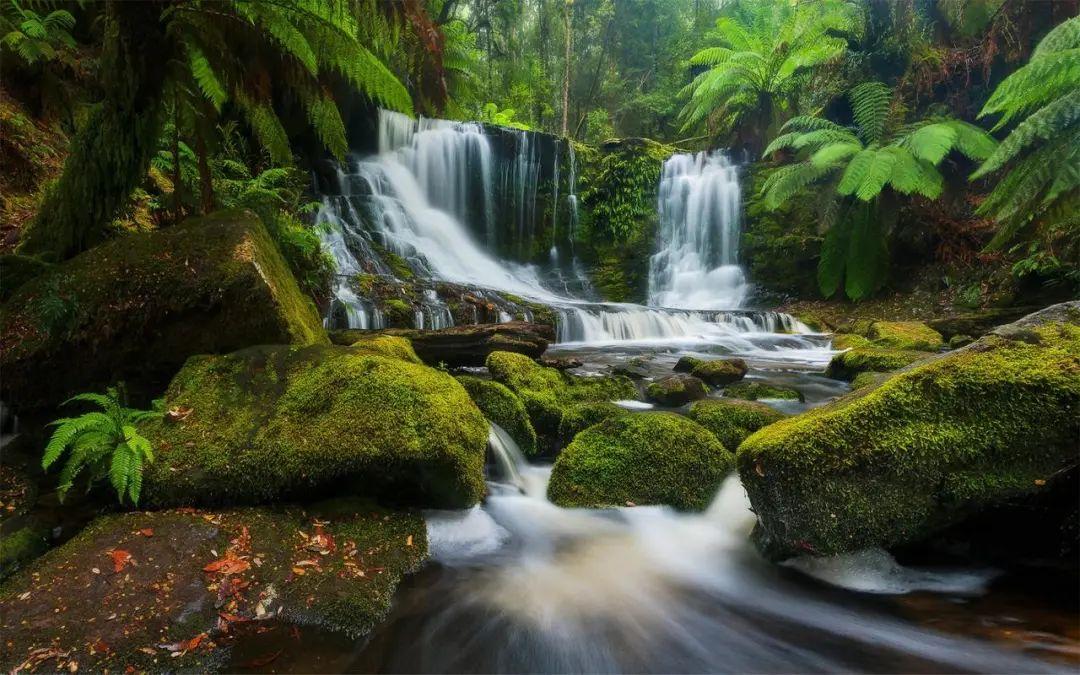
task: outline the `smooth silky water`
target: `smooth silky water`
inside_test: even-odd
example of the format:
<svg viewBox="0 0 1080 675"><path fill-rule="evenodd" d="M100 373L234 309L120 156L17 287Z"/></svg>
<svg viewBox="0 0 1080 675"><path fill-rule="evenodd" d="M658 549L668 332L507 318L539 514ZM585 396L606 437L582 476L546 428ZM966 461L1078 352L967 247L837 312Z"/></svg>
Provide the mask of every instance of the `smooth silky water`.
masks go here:
<svg viewBox="0 0 1080 675"><path fill-rule="evenodd" d="M529 463L506 432L493 425L489 447L489 496L470 511L427 513L432 562L400 586L391 615L373 634L358 642L310 626L298 629L268 623L240 639L232 659L234 670L420 672L1041 672L1066 668L1080 660L1074 610L1053 611L1021 594L998 604L986 603L1001 578L991 569L916 569L903 566L882 550L825 559L800 559L777 565L763 560L747 540L755 519L736 476L726 479L706 513L688 514L657 506L593 510L559 508L545 499L550 466ZM833 352L828 340L786 314L742 308L752 290L737 262L740 202L739 169L721 152L674 156L665 163L658 192L659 233L649 272L649 306L595 302L570 241L551 241L552 270L500 260L492 253L496 222L509 223L517 237L529 237L535 227L539 154L528 134L520 133L515 161L498 165L480 125L408 118L382 113L379 155L352 159L339 169L340 192L323 198L324 241L337 260L341 281L334 292L351 328L379 328L383 317L343 281L361 270L392 274L371 250L373 241L404 257L421 277L507 292L551 305L558 312L558 340L548 354L580 359L579 375L599 374L632 362L649 379L670 373L679 356L737 356L750 364L749 379L796 387L807 401L765 401L794 414L845 393L849 385L821 376ZM431 293L417 312L417 327L442 327L453 323L444 305ZM576 164L571 145L565 198L571 235L577 219ZM511 197L511 212L500 213L493 197L496 184ZM649 403L619 402L631 410L649 409Z"/></svg>

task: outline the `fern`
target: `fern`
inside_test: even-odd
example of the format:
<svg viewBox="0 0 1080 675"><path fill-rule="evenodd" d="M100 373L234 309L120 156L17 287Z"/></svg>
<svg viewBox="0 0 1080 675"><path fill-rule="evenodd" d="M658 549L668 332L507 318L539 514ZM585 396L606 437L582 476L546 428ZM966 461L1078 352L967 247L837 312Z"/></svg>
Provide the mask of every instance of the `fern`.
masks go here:
<svg viewBox="0 0 1080 675"><path fill-rule="evenodd" d="M73 484L75 479L85 468L91 471L90 485L107 475L121 504L128 500L137 506L140 497L144 464L153 462L154 458L150 442L138 433L135 424L162 417L160 412L130 409L123 405L116 389L110 389L106 394L86 393L74 397L65 403L81 402L94 404L103 410L84 413L77 417L61 418L51 424L56 427L45 448L42 460L42 469L49 470L67 450L68 457L59 477L59 495L62 501Z"/></svg>
<svg viewBox="0 0 1080 675"><path fill-rule="evenodd" d="M881 288L885 279L887 251L877 208L868 205L855 207L847 253L845 281L845 294L853 300L858 301L868 297Z"/></svg>
<svg viewBox="0 0 1080 675"><path fill-rule="evenodd" d="M850 230L850 222L841 219L829 228L822 243L821 254L817 271L819 289L822 295L827 298L831 297L839 290L845 271L849 246Z"/></svg>
<svg viewBox="0 0 1080 675"><path fill-rule="evenodd" d="M881 82L872 81L863 83L852 89L849 96L854 118L865 143L881 142L888 113L891 96L891 90Z"/></svg>

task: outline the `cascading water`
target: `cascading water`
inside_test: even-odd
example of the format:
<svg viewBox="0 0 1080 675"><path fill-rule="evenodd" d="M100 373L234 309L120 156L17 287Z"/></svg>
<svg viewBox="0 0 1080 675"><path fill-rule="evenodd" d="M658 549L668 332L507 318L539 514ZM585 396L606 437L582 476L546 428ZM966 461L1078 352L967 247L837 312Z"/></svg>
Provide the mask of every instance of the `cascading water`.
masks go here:
<svg viewBox="0 0 1080 675"><path fill-rule="evenodd" d="M659 227L656 252L650 260L649 279L649 303L654 306L689 309L727 309L741 307L748 290L744 274L737 262L741 195L737 168L721 150L693 154L675 154L663 164L658 194Z"/></svg>

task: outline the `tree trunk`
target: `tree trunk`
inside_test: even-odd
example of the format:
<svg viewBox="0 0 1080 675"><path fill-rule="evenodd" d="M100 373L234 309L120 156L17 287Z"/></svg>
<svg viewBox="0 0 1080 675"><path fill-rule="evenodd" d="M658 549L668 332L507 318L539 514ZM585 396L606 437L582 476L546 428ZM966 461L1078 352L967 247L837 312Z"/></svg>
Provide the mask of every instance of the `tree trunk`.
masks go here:
<svg viewBox="0 0 1080 675"><path fill-rule="evenodd" d="M182 195L183 181L181 167L181 160L179 140L180 117L179 112L179 93L174 98L174 106L173 117L174 127L171 142L171 150L173 162L173 191L174 213L174 223L179 223L182 219Z"/></svg>
<svg viewBox="0 0 1080 675"><path fill-rule="evenodd" d="M572 41L571 11L573 4L573 0L565 0L564 11L565 48L562 117L561 133L563 137L568 137L569 92L570 88Z"/></svg>
<svg viewBox="0 0 1080 675"><path fill-rule="evenodd" d="M170 44L162 29L161 13L171 2L163 1L126 2L114 0L107 4L107 25L101 66L103 103L93 111L71 142L71 153L66 161L62 175L45 197L35 219L24 232L18 251L58 259L71 257L104 237L109 224L126 204L132 191L146 175L158 141L162 123L162 85Z"/></svg>
<svg viewBox="0 0 1080 675"><path fill-rule="evenodd" d="M201 212L204 216L214 210L215 204L211 170L209 164L208 153L204 135L200 129L196 129L195 137L196 151L197 156L201 198Z"/></svg>

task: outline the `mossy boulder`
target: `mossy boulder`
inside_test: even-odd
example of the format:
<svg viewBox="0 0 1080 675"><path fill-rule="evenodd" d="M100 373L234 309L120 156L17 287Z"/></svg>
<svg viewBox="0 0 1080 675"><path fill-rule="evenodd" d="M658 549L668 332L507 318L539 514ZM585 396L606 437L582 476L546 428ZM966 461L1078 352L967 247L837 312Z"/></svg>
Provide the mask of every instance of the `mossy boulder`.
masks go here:
<svg viewBox="0 0 1080 675"><path fill-rule="evenodd" d="M949 349L957 349L971 344L974 340L970 335L959 334L951 337L948 342Z"/></svg>
<svg viewBox="0 0 1080 675"><path fill-rule="evenodd" d="M752 433L787 416L764 403L732 399L708 399L693 403L688 412L688 417L714 434L723 445L734 453L741 442Z"/></svg>
<svg viewBox="0 0 1080 675"><path fill-rule="evenodd" d="M190 355L226 352L254 344L326 344L327 338L313 304L303 294L262 223L252 212L237 210L190 220L165 230L119 237L55 266L21 286L0 309L0 331L5 336L0 351L0 399L24 409L53 406L75 393L100 389L121 379L137 390L142 382L158 392Z"/></svg>
<svg viewBox="0 0 1080 675"><path fill-rule="evenodd" d="M690 372L694 376L713 386L725 386L741 380L748 371L748 366L743 359L731 358L733 359L717 359L704 361L694 366Z"/></svg>
<svg viewBox="0 0 1080 675"><path fill-rule="evenodd" d="M870 347L872 344L869 339L861 335L846 333L840 333L834 335L831 342L832 349L839 350Z"/></svg>
<svg viewBox="0 0 1080 675"><path fill-rule="evenodd" d="M4 302L10 297L23 285L32 279L44 274L52 268L53 264L41 260L35 257L16 254L0 255L0 302Z"/></svg>
<svg viewBox="0 0 1080 675"><path fill-rule="evenodd" d="M483 466L489 425L464 389L452 376L433 368L371 352L363 347L319 346L261 346L224 355L192 357L172 382L166 396L166 407L175 413L143 425L142 431L154 445L158 460L147 469L143 491L145 502L154 506L260 503L297 495L337 493L370 496L401 504L462 509L477 502L484 493Z"/></svg>
<svg viewBox="0 0 1080 675"><path fill-rule="evenodd" d="M859 389L865 387L879 384L889 377L891 373L868 371L860 373L852 380L851 385L852 389Z"/></svg>
<svg viewBox="0 0 1080 675"><path fill-rule="evenodd" d="M0 580L4 579L29 561L35 559L50 548L50 533L48 529L35 524L28 524L13 531L4 531L0 543ZM0 528L6 530L10 528Z"/></svg>
<svg viewBox="0 0 1080 675"><path fill-rule="evenodd" d="M416 570L428 558L425 522L418 513L386 511L360 500L339 500L302 509L247 508L221 512L175 511L118 514L99 518L69 542L43 556L33 568L18 573L0 589L0 629L4 633L5 649L0 651L0 667L12 671L29 659L31 668L54 672L81 669L85 671L217 671L227 669L230 644L227 634L255 625L248 622L273 616L290 623L313 624L354 637L367 633L388 613L395 589L404 575Z"/></svg>
<svg viewBox="0 0 1080 675"><path fill-rule="evenodd" d="M861 372L886 372L899 369L932 355L928 353L916 351L870 347L854 348L836 355L832 358L825 372L826 377L850 381Z"/></svg>
<svg viewBox="0 0 1080 675"><path fill-rule="evenodd" d="M497 382L473 376L458 376L458 380L487 419L503 428L518 444L522 451L527 455L535 455L538 451L537 436L524 405L519 398L505 386Z"/></svg>
<svg viewBox="0 0 1080 675"><path fill-rule="evenodd" d="M404 337L376 334L362 336L350 346L367 353L381 355L417 364L423 363L414 350L410 341Z"/></svg>
<svg viewBox="0 0 1080 675"><path fill-rule="evenodd" d="M646 394L649 399L661 405L675 407L684 405L691 401L703 399L708 395L708 388L702 380L692 375L681 373L663 377L649 384L646 389Z"/></svg>
<svg viewBox="0 0 1080 675"><path fill-rule="evenodd" d="M725 397L753 401L764 399L796 400L804 402L805 398L801 391L791 387L760 382L740 382L724 388L723 393Z"/></svg>
<svg viewBox="0 0 1080 675"><path fill-rule="evenodd" d="M568 444L580 432L594 425L606 420L632 414L628 410L610 402L578 403L565 408L559 431L561 443Z"/></svg>
<svg viewBox="0 0 1080 675"><path fill-rule="evenodd" d="M673 368L674 372L689 373L696 367L704 363L703 359L697 357L687 356L681 356L678 360Z"/></svg>
<svg viewBox="0 0 1080 675"><path fill-rule="evenodd" d="M826 555L876 546L888 548L917 541L986 508L1038 493L1080 461L1076 441L1080 426L1080 303L1074 302L1049 308L995 331L968 347L930 359L894 375L878 386L861 389L827 405L768 426L743 441L736 454L742 480L759 519L755 537L766 552L777 558L809 552Z"/></svg>
<svg viewBox="0 0 1080 675"><path fill-rule="evenodd" d="M708 505L722 481L733 466L732 455L712 433L684 416L666 412L645 412L616 417L582 431L558 457L553 467L547 495L552 502L565 507L599 507L654 504L666 504L681 510L702 510Z"/></svg>
<svg viewBox="0 0 1080 675"><path fill-rule="evenodd" d="M493 379L504 384L518 396L524 404L534 428L539 436L545 449L553 449L558 443L560 425L566 408L576 403L612 401L637 398L637 390L630 379L620 376L588 377L571 375L559 370L542 366L522 354L498 351L489 355L486 364Z"/></svg>
<svg viewBox="0 0 1080 675"><path fill-rule="evenodd" d="M874 344L887 348L920 351L936 351L944 347L944 341L942 335L924 323L915 321L893 322L877 321L870 326L867 336Z"/></svg>

